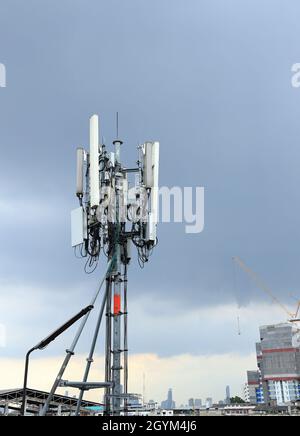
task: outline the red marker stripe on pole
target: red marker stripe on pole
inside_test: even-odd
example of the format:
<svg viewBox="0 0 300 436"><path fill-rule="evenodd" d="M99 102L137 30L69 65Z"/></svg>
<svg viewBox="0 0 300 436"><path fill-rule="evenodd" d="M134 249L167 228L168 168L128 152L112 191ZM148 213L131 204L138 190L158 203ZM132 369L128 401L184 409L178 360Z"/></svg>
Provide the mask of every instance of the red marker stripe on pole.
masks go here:
<svg viewBox="0 0 300 436"><path fill-rule="evenodd" d="M119 294L115 294L117 295L114 295L114 315L116 315L120 313L121 311L121 296Z"/></svg>

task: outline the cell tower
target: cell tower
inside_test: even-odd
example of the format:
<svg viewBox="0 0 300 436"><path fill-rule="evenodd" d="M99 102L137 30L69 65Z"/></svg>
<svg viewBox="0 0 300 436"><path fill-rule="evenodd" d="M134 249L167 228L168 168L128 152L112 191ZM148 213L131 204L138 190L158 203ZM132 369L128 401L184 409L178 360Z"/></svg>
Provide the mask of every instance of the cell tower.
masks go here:
<svg viewBox="0 0 300 436"><path fill-rule="evenodd" d="M72 382L61 379L72 356L90 313L85 316L69 349L41 414L46 414L52 398L58 386L75 387L80 390L76 414L80 413L81 403L85 390L104 388L105 415L120 415L122 411L126 414L128 401L133 394L128 394L128 341L127 322L128 318L127 305L127 271L131 258L131 248L136 246L140 267L147 261L157 243L159 151L159 142L146 142L138 146L138 160L135 168L125 168L121 162L121 153L122 141L118 138L113 142L114 152L108 152L106 145L99 142L99 122L97 114L90 117L90 146L88 151L81 147L77 149L77 170L76 195L79 200L79 207L71 212L72 230L72 244L77 254L86 259L85 272L94 272L101 258L107 262L107 270L91 302L93 306L98 298L102 284L106 285L82 382ZM92 363L104 311L106 313L105 338L105 382L88 382L89 371ZM134 184L129 180L134 178Z"/></svg>

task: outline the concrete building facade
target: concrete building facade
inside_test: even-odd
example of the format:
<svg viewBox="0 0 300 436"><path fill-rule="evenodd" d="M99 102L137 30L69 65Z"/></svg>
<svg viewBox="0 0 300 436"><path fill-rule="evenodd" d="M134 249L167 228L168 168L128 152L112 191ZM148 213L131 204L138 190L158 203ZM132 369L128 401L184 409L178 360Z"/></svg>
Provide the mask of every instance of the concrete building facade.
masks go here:
<svg viewBox="0 0 300 436"><path fill-rule="evenodd" d="M281 324L269 325L260 327L260 342L256 344L257 357L257 361L265 403L275 402L280 405L300 399L300 332L297 326L291 323L283 323Z"/></svg>
<svg viewBox="0 0 300 436"><path fill-rule="evenodd" d="M247 383L245 384L244 391L244 398L247 403L254 404L260 404L264 403L264 398L261 377L260 373L257 369L253 371L247 371Z"/></svg>

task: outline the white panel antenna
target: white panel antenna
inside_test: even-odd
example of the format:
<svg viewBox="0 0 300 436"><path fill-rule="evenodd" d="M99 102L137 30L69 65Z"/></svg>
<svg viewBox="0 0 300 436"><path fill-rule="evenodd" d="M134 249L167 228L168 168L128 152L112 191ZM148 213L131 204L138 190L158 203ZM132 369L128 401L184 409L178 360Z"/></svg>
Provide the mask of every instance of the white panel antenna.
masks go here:
<svg viewBox="0 0 300 436"><path fill-rule="evenodd" d="M87 238L87 223L86 214L83 208L81 207L72 210L71 215L71 231L72 247L75 247L83 243L85 238Z"/></svg>
<svg viewBox="0 0 300 436"><path fill-rule="evenodd" d="M143 181L144 185L150 192L150 201L148 207L147 237L146 235L147 240L155 243L156 239L156 230L158 219L158 187L159 165L159 142L146 142L143 147Z"/></svg>
<svg viewBox="0 0 300 436"><path fill-rule="evenodd" d="M152 151L153 143L151 142L146 142L144 145L144 166L143 170L144 174L143 180L146 188L151 188L153 185L153 166Z"/></svg>
<svg viewBox="0 0 300 436"><path fill-rule="evenodd" d="M94 114L90 119L90 202L91 208L95 208L99 206L100 199L99 182L99 129L98 116Z"/></svg>
<svg viewBox="0 0 300 436"><path fill-rule="evenodd" d="M76 193L77 197L82 198L83 196L83 192L84 176L83 172L84 168L84 150L82 147L78 147L76 152L77 158L77 165L76 184Z"/></svg>
<svg viewBox="0 0 300 436"><path fill-rule="evenodd" d="M154 142L152 145L152 165L153 181L153 185L151 191L151 211L149 217L149 240L156 241L157 233L158 214L159 202L158 192L159 184L159 142Z"/></svg>

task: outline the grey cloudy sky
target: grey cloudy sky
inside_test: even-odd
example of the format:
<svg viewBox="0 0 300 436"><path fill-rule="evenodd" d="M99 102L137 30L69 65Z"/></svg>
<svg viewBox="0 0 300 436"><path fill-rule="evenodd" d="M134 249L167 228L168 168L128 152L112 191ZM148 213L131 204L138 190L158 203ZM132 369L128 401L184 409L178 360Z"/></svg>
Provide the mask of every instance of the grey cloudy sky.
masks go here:
<svg viewBox="0 0 300 436"><path fill-rule="evenodd" d="M231 256L238 255L263 277L284 301L291 302L289 292L300 296L299 233L300 90L291 87L291 65L300 60L299 2L271 0L200 0L112 0L108 1L90 0L0 0L0 62L6 65L8 87L0 89L1 205L0 256L0 321L8 326L8 346L2 350L5 355L21 356L31 343L28 334L42 335L86 302L105 266L92 276L85 276L82 262L74 258L70 245L69 212L77 204L74 195L75 147L88 143L88 118L93 113L100 113L103 135L107 143L114 139L115 111L120 113L120 135L124 141L123 154L129 165L136 159L136 143L149 138L159 139L161 146L161 184L168 186L205 186L205 231L198 235L186 235L182 224L161 224L159 230L159 246L143 272L133 264L130 273L131 306L136 309L131 315L132 347L135 352L152 352L163 355L235 352L248 353L253 351L258 327L250 316L244 342L234 337L235 319L227 319L222 327L214 316L214 307L237 306L237 300L244 305L269 303L241 272L235 288ZM206 325L198 312L206 308L212 315L209 320L211 336L203 338L198 334ZM145 309L145 300L147 304L144 322L140 315ZM170 334L167 345L163 333ZM271 322L270 307L266 321ZM265 322L262 315L257 322Z"/></svg>

